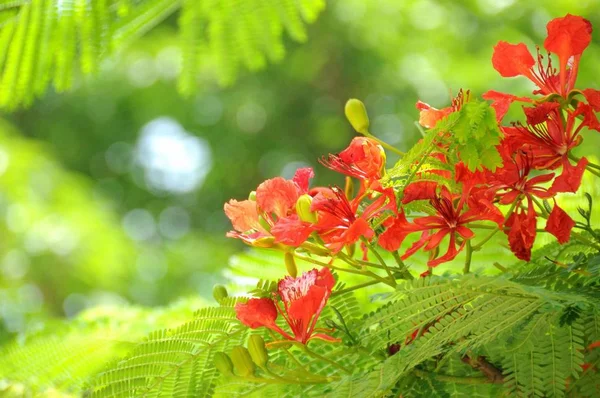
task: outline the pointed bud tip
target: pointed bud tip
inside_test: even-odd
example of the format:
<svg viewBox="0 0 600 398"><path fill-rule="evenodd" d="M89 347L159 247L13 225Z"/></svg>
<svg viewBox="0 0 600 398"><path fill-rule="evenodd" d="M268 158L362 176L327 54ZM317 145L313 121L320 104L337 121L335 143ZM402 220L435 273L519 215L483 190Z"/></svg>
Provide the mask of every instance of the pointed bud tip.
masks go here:
<svg viewBox="0 0 600 398"><path fill-rule="evenodd" d="M348 120L352 126L356 131L360 133L364 133L368 132L369 126L369 120L367 112L365 106L363 102L357 99L350 99L346 102L345 109L345 114Z"/></svg>

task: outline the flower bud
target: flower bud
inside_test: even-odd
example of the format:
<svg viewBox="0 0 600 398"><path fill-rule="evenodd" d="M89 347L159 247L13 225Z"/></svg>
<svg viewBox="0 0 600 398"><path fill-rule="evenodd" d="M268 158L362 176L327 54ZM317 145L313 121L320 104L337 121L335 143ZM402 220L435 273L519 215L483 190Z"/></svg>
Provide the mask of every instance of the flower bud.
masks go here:
<svg viewBox="0 0 600 398"><path fill-rule="evenodd" d="M226 288L223 285L217 284L215 285L214 285L212 293L213 293L213 298L218 302L228 297L228 293Z"/></svg>
<svg viewBox="0 0 600 398"><path fill-rule="evenodd" d="M354 196L354 183L351 177L347 176L345 178L345 190L344 188L345 195L348 200L351 200Z"/></svg>
<svg viewBox="0 0 600 398"><path fill-rule="evenodd" d="M364 133L368 132L369 126L369 120L366 109L362 101L355 99L351 99L346 102L345 108L345 114L348 120L352 126L356 131L360 133Z"/></svg>
<svg viewBox="0 0 600 398"><path fill-rule="evenodd" d="M222 352L215 353L213 361L215 366L220 373L226 376L229 376L233 374L233 364L229 356Z"/></svg>
<svg viewBox="0 0 600 398"><path fill-rule="evenodd" d="M297 276L297 268L295 260L293 254L290 252L286 252L284 256L284 259L287 271L288 271L289 275L296 279Z"/></svg>
<svg viewBox="0 0 600 398"><path fill-rule="evenodd" d="M248 343L248 348L250 355L252 359L255 364L262 368L267 364L268 360L268 352L267 352L264 340L260 335L254 334L249 337Z"/></svg>
<svg viewBox="0 0 600 398"><path fill-rule="evenodd" d="M296 203L296 211L299 218L303 221L313 223L317 221L316 213L310 210L312 202L312 197L307 194L302 194L298 199Z"/></svg>
<svg viewBox="0 0 600 398"><path fill-rule="evenodd" d="M256 201L256 191L252 191L249 193L248 200L255 201Z"/></svg>
<svg viewBox="0 0 600 398"><path fill-rule="evenodd" d="M231 359L236 370L239 375L245 377L253 375L255 371L255 365L248 351L245 347L241 346L235 346L232 350L231 355Z"/></svg>

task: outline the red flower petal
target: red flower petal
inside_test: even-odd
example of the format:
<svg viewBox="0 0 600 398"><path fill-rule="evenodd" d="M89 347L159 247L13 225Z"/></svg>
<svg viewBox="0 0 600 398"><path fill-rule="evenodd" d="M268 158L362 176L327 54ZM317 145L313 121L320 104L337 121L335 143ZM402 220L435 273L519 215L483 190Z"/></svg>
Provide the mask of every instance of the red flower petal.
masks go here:
<svg viewBox="0 0 600 398"><path fill-rule="evenodd" d="M407 235L417 230L418 228L408 222L403 212L399 213L397 218L393 219L393 223L379 236L378 244L384 249L390 251L398 250Z"/></svg>
<svg viewBox="0 0 600 398"><path fill-rule="evenodd" d="M499 123L501 121L508 111L511 104L516 101L527 102L531 102L532 100L526 97L519 97L514 95L498 92L493 90L489 90L481 96L486 100L492 101L491 107L496 111L496 119Z"/></svg>
<svg viewBox="0 0 600 398"><path fill-rule="evenodd" d="M409 184L403 191L404 195L402 201L403 204L406 204L416 200L423 200L435 198L438 194L436 193L438 184L436 182L428 181L419 181Z"/></svg>
<svg viewBox="0 0 600 398"><path fill-rule="evenodd" d="M595 112L599 112L600 110L600 90L590 89L586 89L582 90L587 100L588 104L592 107Z"/></svg>
<svg viewBox="0 0 600 398"><path fill-rule="evenodd" d="M373 178L378 179L381 175L381 170L385 163L383 148L374 140L364 137L355 137L346 149L339 153L339 157L344 163L352 165L363 171L367 178Z"/></svg>
<svg viewBox="0 0 600 398"><path fill-rule="evenodd" d="M309 188L310 179L314 177L314 172L312 168L309 167L305 168L301 168L297 169L292 180L295 184L296 183L301 193L303 194L308 192Z"/></svg>
<svg viewBox="0 0 600 398"><path fill-rule="evenodd" d="M418 101L416 104L416 108L420 111L419 122L420 125L426 128L432 128L441 120L453 112L452 107L448 107L441 109L437 109L425 103Z"/></svg>
<svg viewBox="0 0 600 398"><path fill-rule="evenodd" d="M524 43L512 44L501 40L494 48L494 52L492 58L493 67L504 77L512 77L529 74L529 70L535 65L535 60Z"/></svg>
<svg viewBox="0 0 600 398"><path fill-rule="evenodd" d="M564 17L554 19L547 24L548 35L543 45L547 51L557 54L560 59L566 63L569 57L582 54L591 41L592 26L589 21L579 16L568 14Z"/></svg>
<svg viewBox="0 0 600 398"><path fill-rule="evenodd" d="M569 116L573 117L577 117L582 114L583 120L582 125L588 128L593 130L600 131L600 123L591 106L582 102L580 102L577 107L575 112Z"/></svg>
<svg viewBox="0 0 600 398"><path fill-rule="evenodd" d="M550 116L550 113L560 107L560 104L557 102L545 102L533 107L523 107L523 109L527 119L527 123L530 125L535 125L539 124L548 120Z"/></svg>
<svg viewBox="0 0 600 398"><path fill-rule="evenodd" d="M237 303L235 306L236 316L245 325L253 329L264 326L269 327L273 326L278 315L276 307L272 299L266 298L253 298L244 303Z"/></svg>
<svg viewBox="0 0 600 398"><path fill-rule="evenodd" d="M438 258L431 260L427 263L428 267L435 267L440 264L446 262L453 260L462 250L466 244L466 240L462 242L462 243L458 249L456 248L455 235L451 233L448 249L446 253L442 256Z"/></svg>
<svg viewBox="0 0 600 398"><path fill-rule="evenodd" d="M314 229L310 223L301 221L298 216L294 214L294 215L279 219L275 225L272 228L270 232L275 238L275 242L281 243L286 245L295 247L299 246L306 241Z"/></svg>
<svg viewBox="0 0 600 398"><path fill-rule="evenodd" d="M249 200L239 201L233 199L224 205L224 210L226 215L230 219L234 229L239 232L246 232L253 229L258 230L263 230L259 223L257 207L257 203Z"/></svg>
<svg viewBox="0 0 600 398"><path fill-rule="evenodd" d="M571 192L575 193L580 187L583 174L588 163L587 159L584 157L579 160L576 166L571 165L568 159L563 159L563 171L554 181L550 189L553 192Z"/></svg>
<svg viewBox="0 0 600 398"><path fill-rule="evenodd" d="M256 191L256 199L259 207L265 212L269 214L272 213L281 218L286 216L289 211L294 208L299 195L297 187L295 183L280 177L276 177L265 181L259 185Z"/></svg>
<svg viewBox="0 0 600 398"><path fill-rule="evenodd" d="M563 244L569 241L571 231L575 224L571 217L562 209L557 205L555 205L547 221L546 225L545 230L549 232L556 237L559 243Z"/></svg>
<svg viewBox="0 0 600 398"><path fill-rule="evenodd" d="M529 261L531 257L531 249L535 240L536 232L536 223L535 212L531 207L528 212L521 210L514 211L505 223L509 230L504 232L508 235L509 244L511 249L518 259Z"/></svg>

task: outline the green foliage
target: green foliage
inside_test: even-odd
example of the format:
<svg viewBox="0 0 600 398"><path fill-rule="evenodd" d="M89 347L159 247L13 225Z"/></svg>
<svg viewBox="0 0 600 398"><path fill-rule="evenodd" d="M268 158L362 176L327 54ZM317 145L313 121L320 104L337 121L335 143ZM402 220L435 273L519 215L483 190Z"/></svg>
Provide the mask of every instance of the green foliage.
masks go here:
<svg viewBox="0 0 600 398"><path fill-rule="evenodd" d="M21 384L29 391L37 393L54 390L66 393L76 393L82 391L91 377L102 370L107 363L131 351L146 334L153 330L183 323L193 315L194 309L206 304L198 299L180 301L169 307L150 310L138 307L100 307L82 312L77 318L69 322L49 322L43 330L27 335L4 346L0 352L0 384L16 385Z"/></svg>
<svg viewBox="0 0 600 398"><path fill-rule="evenodd" d="M211 362L216 351L228 351L235 345L243 344L249 330L238 322L232 308L225 307L201 309L195 316L194 320L174 329L164 329L151 333L146 340L137 345L130 354L101 373L91 381L91 397L124 397L140 395L164 395L176 397L185 397L192 394L196 396L211 396L218 373Z"/></svg>
<svg viewBox="0 0 600 398"><path fill-rule="evenodd" d="M450 131L455 142L455 148L451 147L450 152L454 149L458 150L459 157L468 167L472 171L484 167L494 172L497 167L502 165L502 160L496 148L500 141L502 134L497 123L494 109L486 101L472 100L464 103L459 112L459 116L457 122Z"/></svg>
<svg viewBox="0 0 600 398"><path fill-rule="evenodd" d="M325 5L324 0L278 0L267 2L263 0L250 0L242 2L206 0L199 1L161 0L126 1L120 0L67 0L57 3L53 0L12 1L0 9L1 26L0 37L0 107L11 110L21 106L30 106L33 100L46 92L51 82L56 91L64 91L72 86L78 70L86 74L95 74L106 57L122 49L177 11L181 9L179 21L181 33L182 58L179 90L188 95L197 89L199 72L213 62L214 70L222 84L231 84L243 66L251 70L263 68L268 60L275 63L284 56L283 35L284 30L296 41L305 41L307 36L304 22L313 22Z"/></svg>

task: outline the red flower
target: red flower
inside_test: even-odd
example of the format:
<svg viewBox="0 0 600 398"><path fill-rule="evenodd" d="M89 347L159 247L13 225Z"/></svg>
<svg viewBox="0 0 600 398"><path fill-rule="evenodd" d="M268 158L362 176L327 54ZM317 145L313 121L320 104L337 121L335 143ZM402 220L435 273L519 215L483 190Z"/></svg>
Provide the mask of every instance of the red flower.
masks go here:
<svg viewBox="0 0 600 398"><path fill-rule="evenodd" d="M339 188L334 187L326 191L322 191L314 197L311 207L311 211L316 211L318 220L315 225L315 229L328 248L335 254L347 245L355 243L362 237L369 239L373 237L374 233L369 223L370 220L386 210L396 211L396 203L394 193L391 188L383 190L375 200L370 204L358 216L360 197L350 202Z"/></svg>
<svg viewBox="0 0 600 398"><path fill-rule="evenodd" d="M314 176L312 169L307 168L297 170L293 180L286 180L280 177L267 180L260 184L256 191L256 201L251 200L237 201L233 199L224 205L224 211L232 223L234 230L227 233L228 237L238 238L251 245L261 246L262 242L271 239L275 242L293 246L299 246L305 241L313 230L311 224L300 220L296 213L295 206L299 196L307 192L310 178Z"/></svg>
<svg viewBox="0 0 600 398"><path fill-rule="evenodd" d="M538 185L547 183L554 178L554 173L539 175L529 179L529 175L532 169L533 157L529 153L519 150L513 155L505 145L499 148L504 164L503 168L499 169L494 173L488 172L488 182L490 186L489 190L499 197L499 203L504 204L515 203L517 210L509 216L506 225L511 228L504 231L508 236L511 249L518 258L529 261L536 234L536 215L533 204L533 197L544 199L549 199L555 196L554 183L550 189ZM556 203L547 222L546 230L556 236L560 244L569 240L571 230L574 225L573 221ZM527 204L527 211L519 207L526 198Z"/></svg>
<svg viewBox="0 0 600 398"><path fill-rule="evenodd" d="M567 87L566 91L561 93L563 96L573 88L581 55L591 41L592 26L589 21L579 16L574 16L568 13L565 17L552 20L547 25L548 36L543 44L546 50L557 55L559 59L560 71L560 87L563 88ZM569 81L567 84L567 64L570 63L571 67L569 75Z"/></svg>
<svg viewBox="0 0 600 398"><path fill-rule="evenodd" d="M424 192L432 195L428 199L438 214L434 215L413 219L413 224L408 223L404 215L400 214L380 237L380 245L390 251L397 250L406 236L412 232L423 231L420 239L403 255L401 259L406 259L422 248L426 251L431 251L439 246L444 237L449 236L449 243L447 252L440 257L431 259L428 263L428 267L434 267L444 262L453 260L463 248L467 239L471 239L475 234L465 225L471 222L482 220L489 220L501 224L503 220L502 214L490 203L483 204L488 201L482 196L475 200L479 204L471 208L467 208L466 203L472 189L465 189L460 197L453 196L446 187L442 187L439 194L433 193L428 187ZM462 243L458 244L458 236L462 239Z"/></svg>
<svg viewBox="0 0 600 398"><path fill-rule="evenodd" d="M330 154L327 159L321 159L321 163L325 166L340 173L362 180L367 180L371 181L380 179L385 165L386 159L384 149L375 141L365 137L355 137L346 149L336 155Z"/></svg>
<svg viewBox="0 0 600 398"><path fill-rule="evenodd" d="M537 185L546 183L550 181L554 178L554 173L539 175L529 179L529 175L532 169L534 159L531 154L520 150L512 154L509 148L501 146L499 149L503 159L504 166L494 173L488 172L487 177L489 189L499 196L500 204L509 204L527 198L529 204L532 200L532 195L541 199L547 199L552 197L556 194L548 189Z"/></svg>
<svg viewBox="0 0 600 398"><path fill-rule="evenodd" d="M251 328L266 327L278 333L288 340L295 340L305 345L310 339L317 338L329 341L338 341L334 338L323 333L315 333L318 319L332 291L335 281L329 269L324 268L319 271L315 269L304 273L298 278L288 276L279 281L276 300L269 298L253 298L244 303L236 303L235 310L238 318L242 323ZM280 328L275 322L279 312L291 329L291 334Z"/></svg>
<svg viewBox="0 0 600 398"><path fill-rule="evenodd" d="M566 126L563 122L560 110L553 106L543 104L533 108L524 108L529 122L527 125L516 124L514 128L506 127L504 129L506 144L514 148L522 147L533 156L533 167L537 169L554 169L563 166L563 172L556 180L552 188L553 192L576 192L580 184L584 169L587 164L587 159L582 158L577 166L573 167L568 158L570 151L581 143L582 139L579 134L582 128L594 123L594 120L590 121L589 105L581 104L575 111L567 110ZM584 121L576 127L576 120L579 115L584 115Z"/></svg>
<svg viewBox="0 0 600 398"><path fill-rule="evenodd" d="M574 87L580 58L582 53L590 43L592 30L590 22L583 18L569 14L564 17L552 20L547 24L548 36L543 44L546 50L558 56L560 66L558 76L552 66L550 56L545 67L543 63L543 58L538 49L537 64L537 71L533 70L536 62L524 43L512 44L502 41L495 46L492 61L494 67L503 77L525 76L538 86L539 90L535 92L544 95L555 93L565 97Z"/></svg>

